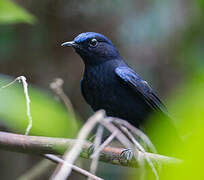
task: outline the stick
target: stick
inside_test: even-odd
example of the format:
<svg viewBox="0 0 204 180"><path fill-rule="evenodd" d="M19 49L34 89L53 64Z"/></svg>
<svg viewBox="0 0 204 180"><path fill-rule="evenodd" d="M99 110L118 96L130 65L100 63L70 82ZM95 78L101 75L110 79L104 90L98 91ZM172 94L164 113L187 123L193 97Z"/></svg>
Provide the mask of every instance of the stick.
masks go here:
<svg viewBox="0 0 204 180"><path fill-rule="evenodd" d="M97 130L96 135L94 142L94 152L96 152L96 151L100 145L102 139L104 128L103 126L99 125L99 126ZM100 150L99 152L95 154L96 155L92 158L92 162L90 168L90 172L93 174L95 174L98 166L99 156ZM93 180L90 178L88 178L88 180Z"/></svg>
<svg viewBox="0 0 204 180"><path fill-rule="evenodd" d="M105 115L103 110L102 110L97 112L92 116L90 117L81 129L78 135L77 139L78 139L76 143L71 150L66 152L64 156L64 160L68 163L73 165L76 159L79 155L83 147L83 145L85 142L85 140L89 134L95 126L104 116ZM72 169L70 165L70 167L66 166L63 164L59 170L57 169L54 173L52 177L53 180L63 180L67 179L70 174Z"/></svg>
<svg viewBox="0 0 204 180"><path fill-rule="evenodd" d="M29 124L28 125L25 132L25 135L28 135L30 131L30 130L32 127L32 118L30 108L30 101L31 103L28 93L28 85L26 81L26 78L24 76L20 76L18 77L8 84L0 88L2 89L6 88L10 86L17 81L22 82L24 90L24 92L26 100L26 110Z"/></svg>
<svg viewBox="0 0 204 180"><path fill-rule="evenodd" d="M2 150L6 150L10 151L19 152L30 154L40 155L47 154L54 154L63 155L66 150L71 147L79 141L79 140L74 139L56 138L36 136L28 136L17 134L12 133L8 133L0 131L0 147ZM122 148L107 146L101 151L100 156L100 161L101 161L117 165L132 167L138 167L138 161L140 161L140 159L131 159L129 162L125 163L127 162L122 163L119 161L120 155L124 150L124 148ZM141 153L139 157L143 158L143 156L148 156L151 160L153 162L158 162L165 165L173 165L182 163L183 161L179 159L152 153ZM80 156L84 158L90 158L88 150L92 143L85 141L82 148L82 152L81 152Z"/></svg>
<svg viewBox="0 0 204 180"><path fill-rule="evenodd" d="M92 178L94 180L103 180L103 179L96 176L87 171L72 164L67 163L67 162L60 158L55 155L51 154L45 154L44 156L48 159L49 159L54 162L63 164L64 165L68 167L70 167L74 170L85 176Z"/></svg>

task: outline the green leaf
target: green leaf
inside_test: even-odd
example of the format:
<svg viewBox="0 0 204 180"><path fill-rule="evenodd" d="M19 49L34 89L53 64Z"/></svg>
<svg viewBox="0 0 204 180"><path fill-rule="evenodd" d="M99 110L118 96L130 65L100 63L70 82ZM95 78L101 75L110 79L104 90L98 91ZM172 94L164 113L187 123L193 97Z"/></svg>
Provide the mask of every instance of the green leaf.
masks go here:
<svg viewBox="0 0 204 180"><path fill-rule="evenodd" d="M36 22L36 18L25 10L15 3L14 3L9 0L0 0L0 24L4 24L19 23L25 23L32 24Z"/></svg>
<svg viewBox="0 0 204 180"><path fill-rule="evenodd" d="M28 91L31 102L30 104L33 123L30 134L37 135L57 137L72 137L76 134L77 126L77 121L68 114L66 109L63 104L53 98L50 93L36 88L29 84L28 87ZM28 118L26 114L26 102L23 88L21 83L17 82L6 88L0 90L0 121L8 127L13 131L24 133L26 128L28 124ZM0 87L8 83L12 81L4 77L0 76Z"/></svg>
<svg viewBox="0 0 204 180"><path fill-rule="evenodd" d="M204 145L203 141L204 137L204 83L204 76L194 76L190 77L175 93L171 101L169 108L170 112L172 112L177 129L182 138L183 142L182 144L175 144L174 150L179 154L179 158L183 160L183 164L171 166L162 167L162 172L159 180L194 180L192 179L199 180L204 179L203 170L203 166L204 158L203 153ZM154 122L150 128L155 130L154 126L158 127L154 134L156 135L159 140L163 134L162 135L163 129L168 129L162 125L164 124L157 124ZM170 137L167 137L164 146L168 146ZM169 132L167 134L171 135L173 133Z"/></svg>

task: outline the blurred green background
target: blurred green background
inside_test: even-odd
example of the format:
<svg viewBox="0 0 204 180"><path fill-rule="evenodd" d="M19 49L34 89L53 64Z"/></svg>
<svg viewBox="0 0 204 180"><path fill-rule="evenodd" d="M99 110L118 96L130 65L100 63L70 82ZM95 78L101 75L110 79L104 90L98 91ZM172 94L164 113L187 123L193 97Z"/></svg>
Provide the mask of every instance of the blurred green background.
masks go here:
<svg viewBox="0 0 204 180"><path fill-rule="evenodd" d="M204 105L204 5L204 0L143 0L117 0L113 1L107 0L100 1L94 0L46 0L42 1L24 0L0 0L0 74L0 87L21 75L26 76L28 82L31 101L31 112L33 116L33 127L30 134L48 136L71 137L75 136L79 122L84 121L93 113L82 97L80 90L80 82L83 72L83 64L79 57L71 49L61 48L60 44L65 41L72 40L77 34L87 31L93 31L101 33L111 39L127 62L131 66L156 90L167 106L182 136L188 137L186 141L187 146L177 150L182 153L186 163L180 167L163 169L162 179L203 179L202 174L203 151ZM24 133L27 123L25 98L21 84L16 83L10 87L0 90L0 127L13 132ZM39 158L20 154L0 151L0 169L1 179L15 179L37 162ZM139 179L138 170L100 163L98 174L107 179ZM57 77L64 79L64 90L72 101L78 120L74 120L63 105L50 90L49 85ZM72 179L85 179L79 175L73 174ZM47 179L51 173L41 179Z"/></svg>

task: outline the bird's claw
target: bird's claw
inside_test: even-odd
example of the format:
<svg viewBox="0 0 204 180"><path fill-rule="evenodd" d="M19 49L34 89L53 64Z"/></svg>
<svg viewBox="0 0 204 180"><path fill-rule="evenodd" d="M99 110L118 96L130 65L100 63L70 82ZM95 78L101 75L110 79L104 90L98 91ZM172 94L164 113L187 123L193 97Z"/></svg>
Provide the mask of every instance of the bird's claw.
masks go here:
<svg viewBox="0 0 204 180"><path fill-rule="evenodd" d="M92 146L91 144L87 150L88 154L88 156L91 156L93 154L95 147L95 145L93 143Z"/></svg>
<svg viewBox="0 0 204 180"><path fill-rule="evenodd" d="M129 149L124 149L121 153L119 159L120 162L123 163L127 163L132 159L133 155L133 151L132 150L128 148Z"/></svg>

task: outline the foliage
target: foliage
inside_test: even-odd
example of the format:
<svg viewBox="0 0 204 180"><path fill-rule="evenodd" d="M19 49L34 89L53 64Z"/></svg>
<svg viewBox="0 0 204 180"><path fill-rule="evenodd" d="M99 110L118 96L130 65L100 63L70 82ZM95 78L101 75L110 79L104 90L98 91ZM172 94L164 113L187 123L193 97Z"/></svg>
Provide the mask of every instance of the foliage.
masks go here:
<svg viewBox="0 0 204 180"><path fill-rule="evenodd" d="M19 23L25 23L32 24L36 22L36 18L25 10L25 9L22 8L15 3L14 3L9 0L1 0L0 3L0 24L4 24Z"/></svg>
<svg viewBox="0 0 204 180"><path fill-rule="evenodd" d="M73 137L77 129L77 124L75 120L67 112L64 106L58 101L54 100L50 93L34 87L32 85L28 85L28 89L31 102L31 113L33 120L33 126L30 134L57 137L57 136L62 137ZM4 89L0 89L0 117L2 122L8 127L14 131L18 131L19 132L24 133L27 125L28 125L28 119L26 115L26 103L22 85L16 82L16 83ZM12 81L9 78L2 76L0 78L0 86L2 86Z"/></svg>

